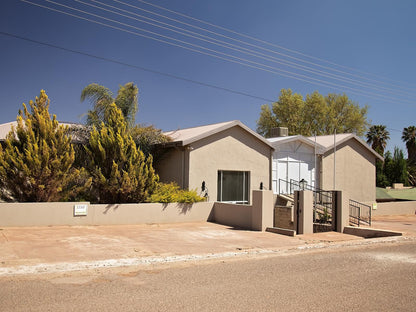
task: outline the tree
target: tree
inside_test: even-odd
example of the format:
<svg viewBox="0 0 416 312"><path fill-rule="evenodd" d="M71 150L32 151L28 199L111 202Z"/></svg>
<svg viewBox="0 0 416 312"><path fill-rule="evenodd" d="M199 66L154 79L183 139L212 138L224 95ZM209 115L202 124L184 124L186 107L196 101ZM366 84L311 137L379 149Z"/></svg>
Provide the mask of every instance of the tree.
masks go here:
<svg viewBox="0 0 416 312"><path fill-rule="evenodd" d="M387 141L391 138L389 136L390 134L385 125L374 125L369 128L369 130L366 135L367 141L367 143L371 145L372 148L382 156L384 155L384 151L387 145Z"/></svg>
<svg viewBox="0 0 416 312"><path fill-rule="evenodd" d="M154 190L158 181L158 176L156 175L152 166L152 156L150 155L146 158L143 152L137 148L133 139L128 132L127 127L122 111L113 103L105 110L104 119L99 130L93 127L89 141L89 145L86 149L89 156L89 170L92 176L92 183L93 193L96 197L96 201L100 203L117 203L144 202Z"/></svg>
<svg viewBox="0 0 416 312"><path fill-rule="evenodd" d="M266 104L261 107L260 117L257 121L257 132L269 138L272 127L288 127L290 136L299 134L306 136L332 134L336 131L338 133L353 132L359 135L363 135L368 125L367 118L367 107L360 108L359 105L352 101L344 94L329 94L324 97L316 91L310 95L307 95L305 101L301 95L294 93L289 89L282 89L278 101L274 103L270 106Z"/></svg>
<svg viewBox="0 0 416 312"><path fill-rule="evenodd" d="M74 150L71 144L71 137L66 135L66 128L58 123L54 114L51 119L49 112L49 106L50 102L44 90L41 90L39 97L29 103L32 112L29 112L25 104L23 104L23 112L19 110L16 129L12 128L4 143L4 149L0 146L0 177L1 199L8 201L34 202L47 201L59 201L68 189L67 187L79 172L71 168L75 158Z"/></svg>
<svg viewBox="0 0 416 312"><path fill-rule="evenodd" d="M416 165L416 127L414 126L410 126L408 127L403 129L402 135L402 139L404 143L405 142L408 153L408 157L409 163Z"/></svg>
<svg viewBox="0 0 416 312"><path fill-rule="evenodd" d="M87 118L87 128L74 127L70 129L71 133L80 143L84 144L88 143L91 131L91 127L94 126L99 130L102 123L106 124L105 116L111 104L114 103L121 111L123 116L127 122L127 130L132 137L136 144L146 155L153 154L153 158L162 152L157 147L158 144L169 142L171 139L163 134L162 131L153 126L135 125L135 118L138 108L137 98L138 94L138 88L131 82L119 87L117 97L113 98L112 92L106 87L93 83L84 88L81 94L81 101L88 99L93 103L93 109L88 111ZM84 151L76 146L77 164L85 165L85 158Z"/></svg>
<svg viewBox="0 0 416 312"><path fill-rule="evenodd" d="M88 98L93 105L93 109L88 111L87 118L87 125L93 125L97 128L101 127L101 123L105 121L105 115L111 104L114 103L121 110L128 127L132 127L135 123L135 116L138 110L138 87L131 82L129 82L122 86L120 84L116 99L114 98L112 92L107 88L95 83L89 85L82 90L81 97L82 102Z"/></svg>
<svg viewBox="0 0 416 312"><path fill-rule="evenodd" d="M152 154L154 161L164 152L167 150L163 149L158 148L159 145L165 143L170 142L172 139L169 137L164 135L161 130L156 128L152 125L148 126L142 125L137 125L130 129L130 133L137 146L143 151L146 156Z"/></svg>
<svg viewBox="0 0 416 312"><path fill-rule="evenodd" d="M392 185L392 183L402 183L406 185L408 184L407 170L407 166L405 158L402 150L396 147L395 146L393 156L392 158L390 152L387 152L385 157L384 172L386 177L389 182L389 185Z"/></svg>

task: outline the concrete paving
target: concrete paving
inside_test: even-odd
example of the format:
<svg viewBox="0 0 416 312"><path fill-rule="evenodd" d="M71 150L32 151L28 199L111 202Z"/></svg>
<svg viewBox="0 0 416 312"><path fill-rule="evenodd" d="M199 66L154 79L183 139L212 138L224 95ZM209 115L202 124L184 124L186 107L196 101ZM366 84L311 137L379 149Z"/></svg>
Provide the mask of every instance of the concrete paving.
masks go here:
<svg viewBox="0 0 416 312"><path fill-rule="evenodd" d="M401 232L405 236L416 236L416 215L393 215L389 216L376 216L372 218L372 228L382 229L387 230Z"/></svg>
<svg viewBox="0 0 416 312"><path fill-rule="evenodd" d="M300 250L305 247L310 248L314 245L335 244L342 242L363 241L363 238L334 232L320 233L290 237L267 232L248 231L212 223L200 222L198 223L164 224L151 224L115 226L62 226L40 227L9 227L0 229L0 275L7 275L46 272L68 271L104 267L112 267L165 262L173 262L233 257L241 255L256 255L281 252L293 249ZM396 216L376 219L372 226L398 231L405 230L406 235L416 237L416 216Z"/></svg>

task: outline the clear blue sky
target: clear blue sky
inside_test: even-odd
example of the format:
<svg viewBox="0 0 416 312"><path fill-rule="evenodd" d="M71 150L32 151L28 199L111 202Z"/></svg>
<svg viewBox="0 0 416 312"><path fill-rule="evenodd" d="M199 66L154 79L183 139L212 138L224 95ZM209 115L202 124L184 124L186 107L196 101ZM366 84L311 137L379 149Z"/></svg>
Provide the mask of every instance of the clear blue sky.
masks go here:
<svg viewBox="0 0 416 312"><path fill-rule="evenodd" d="M115 24L107 19L101 22L141 34L140 28L169 37L160 39L172 42L173 38L210 49L204 51L219 56L213 57L153 40L32 5L18 0L1 0L0 5L0 31L61 47L125 63L248 94L262 99L241 95L180 80L122 65L18 39L0 34L0 77L1 105L0 124L15 120L19 108L45 89L51 100L50 110L61 121L81 122L83 114L90 108L89 103L81 103L79 99L82 88L93 82L106 86L116 93L119 85L131 81L138 85L140 93L137 123L153 124L164 130L170 130L237 119L255 130L261 105L277 100L281 88L289 88L304 95L317 90L324 95L330 92L345 93L361 105L369 105L368 117L373 124L386 124L391 134L388 149L392 150L396 145L406 150L400 139L402 128L416 124L416 18L416 0L376 0L372 1L304 0L283 1L273 0L212 0L208 1L186 0L146 0L151 3L196 18L190 19L136 0L81 0L97 6L107 5L108 12L72 0L27 0L46 6L88 18L98 20L85 12L96 14L125 24ZM212 31L202 34L220 40L250 49L256 56L218 46L118 15L113 13L142 15L198 33L203 31L162 17L168 17ZM202 20L274 44L273 46L202 23L194 19ZM297 74L304 81L275 74L284 70L289 75ZM333 86L310 84L311 79L318 79ZM249 67L217 57L231 58L240 63L252 62ZM291 61L296 68L276 63ZM247 42L249 46L229 38ZM85 11L71 11L70 7ZM63 3L67 8L52 3ZM139 15L128 15L137 19Z"/></svg>

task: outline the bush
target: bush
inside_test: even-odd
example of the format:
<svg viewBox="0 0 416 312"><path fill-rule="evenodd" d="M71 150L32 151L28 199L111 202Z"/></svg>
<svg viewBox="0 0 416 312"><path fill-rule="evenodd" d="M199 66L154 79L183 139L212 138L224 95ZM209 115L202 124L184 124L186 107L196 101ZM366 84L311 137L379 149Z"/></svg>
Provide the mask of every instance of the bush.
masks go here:
<svg viewBox="0 0 416 312"><path fill-rule="evenodd" d="M154 203L175 203L173 202L182 203L191 203L200 202L205 200L205 198L198 195L196 190L181 190L177 184L173 182L167 184L165 183L159 183L154 193L150 197L148 201Z"/></svg>

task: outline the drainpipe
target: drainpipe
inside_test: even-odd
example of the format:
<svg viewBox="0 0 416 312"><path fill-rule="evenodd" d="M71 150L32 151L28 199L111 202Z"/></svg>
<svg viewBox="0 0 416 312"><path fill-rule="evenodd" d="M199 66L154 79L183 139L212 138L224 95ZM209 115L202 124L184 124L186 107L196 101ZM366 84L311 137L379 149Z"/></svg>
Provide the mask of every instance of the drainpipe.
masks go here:
<svg viewBox="0 0 416 312"><path fill-rule="evenodd" d="M185 146L182 150L182 175L181 184L181 188L184 189L185 175L185 153L186 149Z"/></svg>
<svg viewBox="0 0 416 312"><path fill-rule="evenodd" d="M334 165L333 182L333 190L336 190L336 130L335 128L334 135Z"/></svg>

